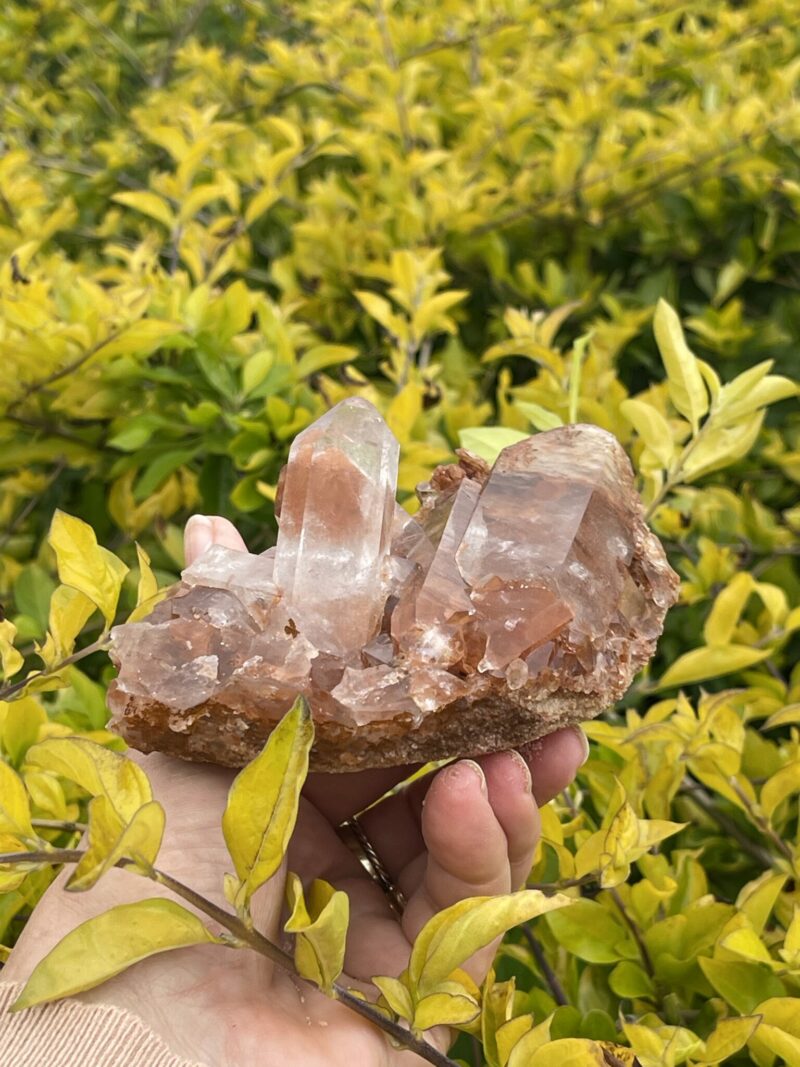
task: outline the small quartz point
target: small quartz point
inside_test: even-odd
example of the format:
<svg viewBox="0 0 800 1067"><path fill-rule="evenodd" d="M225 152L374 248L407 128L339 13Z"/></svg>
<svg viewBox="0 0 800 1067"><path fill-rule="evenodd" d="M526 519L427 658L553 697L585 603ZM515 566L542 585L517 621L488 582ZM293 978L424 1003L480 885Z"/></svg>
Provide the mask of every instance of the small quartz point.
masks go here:
<svg viewBox="0 0 800 1067"><path fill-rule="evenodd" d="M375 408L362 399L346 399L295 439L282 480L278 545L259 556L215 545L183 573L183 580L144 620L115 628L111 652L120 671L108 694L117 727L133 745L238 767L258 753L273 726L301 692L309 700L326 769L415 761L446 755L471 754L528 740L558 723L534 718L551 695L570 722L597 712L623 695L636 671L649 660L679 583L657 538L646 528L627 455L614 437L596 426L571 425L544 432L503 450L492 469L475 456L459 452L459 463L439 467L418 491L420 507L413 516L395 502L399 445ZM527 734L516 734L517 713Z"/></svg>
<svg viewBox="0 0 800 1067"><path fill-rule="evenodd" d="M297 627L319 650L344 656L361 648L377 633L385 600L383 579L394 517L399 445L377 410L365 400L355 397L341 402L297 437L291 447L283 488L274 578Z"/></svg>

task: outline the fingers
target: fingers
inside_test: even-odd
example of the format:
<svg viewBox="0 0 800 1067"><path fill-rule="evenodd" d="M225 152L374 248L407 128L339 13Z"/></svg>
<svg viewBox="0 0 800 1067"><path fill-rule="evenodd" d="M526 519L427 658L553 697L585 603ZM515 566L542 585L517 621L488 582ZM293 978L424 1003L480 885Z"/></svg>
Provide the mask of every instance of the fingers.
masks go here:
<svg viewBox="0 0 800 1067"><path fill-rule="evenodd" d="M516 890L525 883L530 871L534 853L541 829L538 805L532 793L531 773L527 764L520 754L513 750L481 758L480 763L487 782L489 803L505 835L512 890Z"/></svg>
<svg viewBox="0 0 800 1067"><path fill-rule="evenodd" d="M246 546L239 532L228 519L218 516L193 515L187 522L184 534L185 563L188 567L213 544L219 544L234 550L247 551Z"/></svg>
<svg viewBox="0 0 800 1067"><path fill-rule="evenodd" d="M445 768L436 775L428 791L422 813L421 828L428 853L411 864L406 874L412 881L417 872L412 869L424 862L424 872L418 886L410 895L402 919L403 932L412 941L432 915L466 897L502 894L510 891L512 883L506 834L490 803L488 782L482 768L473 760L462 760ZM492 946L473 957L466 969L479 981L484 976L494 952Z"/></svg>
<svg viewBox="0 0 800 1067"><path fill-rule="evenodd" d="M309 775L304 788L304 794L333 824L337 825L363 810L413 773L414 766L391 768L376 768L355 773L341 774L316 773Z"/></svg>
<svg viewBox="0 0 800 1067"><path fill-rule="evenodd" d="M538 804L542 805L550 801L571 783L589 755L589 746L585 735L579 727L566 727L520 748L520 752L530 768L533 781L533 792Z"/></svg>

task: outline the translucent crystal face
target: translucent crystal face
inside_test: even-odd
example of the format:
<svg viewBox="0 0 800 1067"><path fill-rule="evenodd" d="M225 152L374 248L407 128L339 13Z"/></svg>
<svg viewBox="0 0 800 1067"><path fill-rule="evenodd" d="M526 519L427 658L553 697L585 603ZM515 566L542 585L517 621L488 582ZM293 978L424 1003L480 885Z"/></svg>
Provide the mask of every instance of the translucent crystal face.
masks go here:
<svg viewBox="0 0 800 1067"><path fill-rule="evenodd" d="M131 697L156 701L170 708L170 730L189 731L200 709L212 701L232 714L244 707L273 722L300 692L306 694L316 718L360 729L397 719L407 729L454 702L474 703L493 693L594 693L611 702L623 694L635 672L651 655L678 584L658 541L644 525L628 459L615 437L594 426L569 426L537 435L503 451L491 471L475 456L439 469L418 492L422 507L413 518L395 503L399 445L375 408L361 399L346 399L295 439L285 473L277 548L258 556L214 546L185 571L178 594L160 603L147 620L114 630L114 654L120 669L110 700L116 711Z"/></svg>
<svg viewBox="0 0 800 1067"><path fill-rule="evenodd" d="M297 626L320 650L342 654L358 650L374 635L383 607L383 568L388 551L394 514L399 445L377 410L366 401L355 398L343 401L297 437L290 451L285 478L274 577Z"/></svg>

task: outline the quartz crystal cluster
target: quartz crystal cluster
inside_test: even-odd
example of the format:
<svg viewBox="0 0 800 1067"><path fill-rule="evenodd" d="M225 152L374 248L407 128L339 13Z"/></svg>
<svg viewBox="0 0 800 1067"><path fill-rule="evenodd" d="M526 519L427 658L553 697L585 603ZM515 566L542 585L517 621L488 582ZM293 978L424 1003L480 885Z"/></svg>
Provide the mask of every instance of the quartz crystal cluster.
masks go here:
<svg viewBox="0 0 800 1067"><path fill-rule="evenodd" d="M395 500L399 445L377 410L363 399L346 399L296 438L281 481L278 545L257 556L215 545L183 573L181 584L144 619L115 629L112 653L120 671L109 692L116 727L136 748L166 750L187 758L238 766L254 756L299 692L308 698L316 724L315 767L342 770L484 752L526 742L557 726L589 717L619 698L651 655L678 585L661 546L644 522L628 459L614 436L595 426L572 425L536 435L503 450L492 468L466 452L417 489L421 507L412 518Z"/></svg>

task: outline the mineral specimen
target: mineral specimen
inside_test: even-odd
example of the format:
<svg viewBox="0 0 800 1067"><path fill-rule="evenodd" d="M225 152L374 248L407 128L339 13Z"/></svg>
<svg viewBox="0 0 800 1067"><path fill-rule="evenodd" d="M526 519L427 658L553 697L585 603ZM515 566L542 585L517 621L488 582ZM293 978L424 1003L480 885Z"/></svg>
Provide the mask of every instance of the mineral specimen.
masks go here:
<svg viewBox="0 0 800 1067"><path fill-rule="evenodd" d="M299 692L309 700L317 729L312 767L342 771L488 752L529 741L555 728L593 716L624 694L636 671L650 659L679 582L644 520L628 458L614 437L596 426L574 425L544 432L503 450L491 471L481 459L462 452L459 463L441 467L418 490L421 506L413 518L394 501L399 446L376 409L361 399L349 399L335 407L295 439L284 471L277 546L258 556L215 545L183 573L182 583L143 620L114 630L112 653L120 671L109 695L115 726L133 746L237 767L251 759Z"/></svg>

